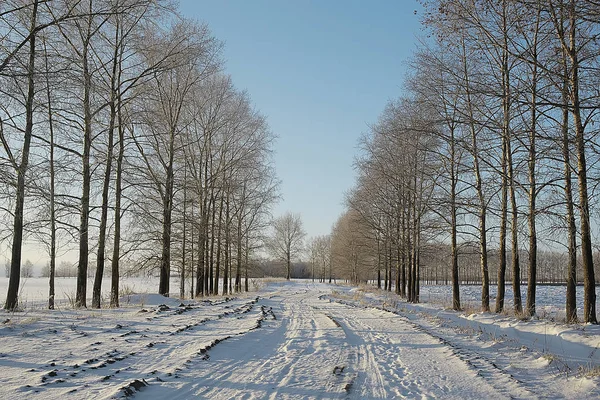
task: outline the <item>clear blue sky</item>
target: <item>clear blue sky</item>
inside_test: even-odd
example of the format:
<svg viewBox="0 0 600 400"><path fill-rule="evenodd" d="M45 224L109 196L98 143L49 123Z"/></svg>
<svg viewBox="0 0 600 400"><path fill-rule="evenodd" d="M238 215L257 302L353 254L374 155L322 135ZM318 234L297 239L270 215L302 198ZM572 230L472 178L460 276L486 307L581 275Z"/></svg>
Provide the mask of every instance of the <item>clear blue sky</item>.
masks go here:
<svg viewBox="0 0 600 400"><path fill-rule="evenodd" d="M349 0L180 0L180 9L183 15L206 22L214 35L225 43L224 54L226 69L237 87L248 91L255 105L267 118L272 131L278 136L275 159L277 173L282 182L282 200L273 211L276 216L288 211L301 214L308 236L327 234L344 209L344 193L352 187L355 176L352 165L361 133L368 131L368 125L376 122L387 101L400 96L406 62L414 51L417 38L423 34L420 24L421 9L416 0L385 0L369 1Z"/></svg>

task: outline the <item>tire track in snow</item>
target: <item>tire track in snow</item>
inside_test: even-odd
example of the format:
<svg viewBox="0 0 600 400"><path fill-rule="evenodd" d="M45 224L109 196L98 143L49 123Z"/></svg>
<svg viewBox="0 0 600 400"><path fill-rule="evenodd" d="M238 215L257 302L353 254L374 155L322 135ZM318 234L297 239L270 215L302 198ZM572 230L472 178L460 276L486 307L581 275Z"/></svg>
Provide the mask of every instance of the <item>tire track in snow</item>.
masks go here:
<svg viewBox="0 0 600 400"><path fill-rule="evenodd" d="M194 364L196 368L183 376L186 382L179 385L172 381L162 388L152 388L152 393L159 398L163 394L176 392L179 399L195 397L217 399L249 399L344 398L345 394L341 380L345 378L334 369L340 365L340 359L346 358L347 348L340 348L339 343L343 343L343 331L320 310L315 310L311 303L314 299L314 291L294 290L274 299L264 300L264 304L273 307L277 320L268 319L263 329L235 338L216 348L209 361Z"/></svg>
<svg viewBox="0 0 600 400"><path fill-rule="evenodd" d="M324 313L317 310L311 303L315 296L314 292L307 289L294 294L298 297L297 301L289 302L291 324L286 335L287 340L284 345L279 348L278 353L283 355L283 366L279 371L277 379L280 383L268 398L272 400L280 399L280 391L288 391L292 387L305 384L300 377L305 377L311 368L311 363L315 364L313 368L321 367L321 371L327 374L327 378L321 385L323 391L331 396L337 391L341 393L340 388L332 383L336 370L337 365L342 356L343 349L335 349L335 346L327 346L330 344L325 332L332 328L332 324L337 328L339 327ZM310 327L306 327L307 322Z"/></svg>
<svg viewBox="0 0 600 400"><path fill-rule="evenodd" d="M444 337L438 333L432 331L421 325L410 320L400 313L380 307L374 307L357 305L347 301L342 301L338 299L330 299L335 303L359 309L376 311L396 316L404 323L411 326L415 330L431 337L450 350L451 354L462 361L471 370L475 372L477 376L496 389L499 395L509 398L524 398L533 399L540 397L511 374L501 369L492 361L471 350L451 341L451 338Z"/></svg>
<svg viewBox="0 0 600 400"><path fill-rule="evenodd" d="M311 389L321 397L327 394L328 399L342 394L339 385L330 382L337 378L335 369L341 357L341 350L331 345L331 331L338 329L326 315L320 312L316 312L313 306L307 302L314 297L314 293L308 290L301 290L292 294L294 300L286 302L286 316L287 324L273 357L262 364L259 370L263 373L267 372L272 385L269 395L264 397L271 399L304 397L311 397L311 392L304 391L308 380L313 379ZM319 379L326 376L325 380Z"/></svg>
<svg viewBox="0 0 600 400"><path fill-rule="evenodd" d="M388 398L384 380L374 356L373 347L365 342L363 338L356 333L347 317L342 322L338 321L343 330L348 344L354 348L348 359L349 382L345 385L344 389L348 394L348 398L356 398L350 394L359 393L357 398L363 398L364 394L361 389L368 387L370 394L373 398L379 398L383 399Z"/></svg>

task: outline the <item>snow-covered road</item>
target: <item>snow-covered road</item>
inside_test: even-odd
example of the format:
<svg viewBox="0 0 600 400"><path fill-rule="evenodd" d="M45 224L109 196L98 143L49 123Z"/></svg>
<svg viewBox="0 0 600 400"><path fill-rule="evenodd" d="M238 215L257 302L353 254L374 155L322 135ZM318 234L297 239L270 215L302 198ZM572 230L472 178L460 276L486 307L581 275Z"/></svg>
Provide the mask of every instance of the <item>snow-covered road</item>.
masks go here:
<svg viewBox="0 0 600 400"><path fill-rule="evenodd" d="M268 302L280 319L279 323L270 322L263 332L252 333L253 338L240 337L236 341L213 351L209 365L202 374L190 371L190 378L197 377L205 384L195 386L184 397L198 394L208 398L272 398L334 398L373 399L434 397L479 398L502 397L502 395L474 372L445 345L437 339L418 329L406 320L389 312L359 308L326 300L315 289L300 290L294 289L270 296ZM235 354L241 353L248 362L240 363ZM216 365L216 377L210 365Z"/></svg>
<svg viewBox="0 0 600 400"><path fill-rule="evenodd" d="M478 399L487 398L538 398L537 394L489 362L483 361L480 356L464 349L460 352L451 344L395 313L330 300L331 288L324 285L282 285L258 301L274 313L262 325L261 329L231 339L210 351L210 358L192 364L175 379L143 389L145 398L273 399L353 399L434 398Z"/></svg>
<svg viewBox="0 0 600 400"><path fill-rule="evenodd" d="M582 393L597 394L597 385L588 379L571 379L548 368L538 368L535 373L527 374L519 362L532 364L539 356L523 351L518 344L487 343L474 339L472 334L445 327L441 324L421 323L400 313L387 311L348 297L332 296L332 286L320 284L292 282L271 285L256 297L211 300L187 305L155 296L145 299L146 306L142 309L63 311L57 319L48 318L52 313L39 311L26 316L17 314L0 329L0 397L13 399L90 398L193 399L329 399L455 398L459 399L504 398L565 398L581 398ZM570 384L573 390L560 390ZM158 306L166 300L168 305Z"/></svg>

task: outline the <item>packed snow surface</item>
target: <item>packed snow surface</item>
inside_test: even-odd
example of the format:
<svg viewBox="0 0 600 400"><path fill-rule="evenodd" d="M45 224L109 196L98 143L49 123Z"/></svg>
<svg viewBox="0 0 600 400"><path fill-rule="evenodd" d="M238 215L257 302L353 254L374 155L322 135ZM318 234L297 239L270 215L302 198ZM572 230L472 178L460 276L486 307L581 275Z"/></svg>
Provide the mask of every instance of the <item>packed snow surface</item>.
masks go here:
<svg viewBox="0 0 600 400"><path fill-rule="evenodd" d="M510 316L485 313L456 313L434 304L408 304L389 293L302 281L271 283L257 292L236 296L187 301L150 294L129 295L121 309L75 310L64 307L50 312L38 306L14 313L0 311L0 399L70 399L99 398L181 399L196 398L219 399L336 399L447 398L465 399L501 398L599 398L600 332L597 326L559 324L546 319L522 321Z"/></svg>

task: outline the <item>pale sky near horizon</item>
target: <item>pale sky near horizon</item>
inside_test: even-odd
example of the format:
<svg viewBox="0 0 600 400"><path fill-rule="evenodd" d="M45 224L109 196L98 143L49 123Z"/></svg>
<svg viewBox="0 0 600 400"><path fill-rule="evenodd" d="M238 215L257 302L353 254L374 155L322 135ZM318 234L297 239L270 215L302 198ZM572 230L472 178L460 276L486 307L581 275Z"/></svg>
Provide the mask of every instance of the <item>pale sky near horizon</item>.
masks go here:
<svg viewBox="0 0 600 400"><path fill-rule="evenodd" d="M215 37L224 42L225 69L231 76L237 88L248 90L255 106L267 117L271 129L278 137L275 147L275 165L281 184L282 199L273 211L276 216L288 211L301 214L307 236L327 234L344 209L344 195L353 185L355 176L352 165L360 135L368 130L368 125L376 122L387 101L401 96L407 61L416 47L417 37L424 35L420 23L422 9L416 0L379 0L375 1L309 0L286 1L266 0L180 0L180 8L183 15L206 23Z"/></svg>

